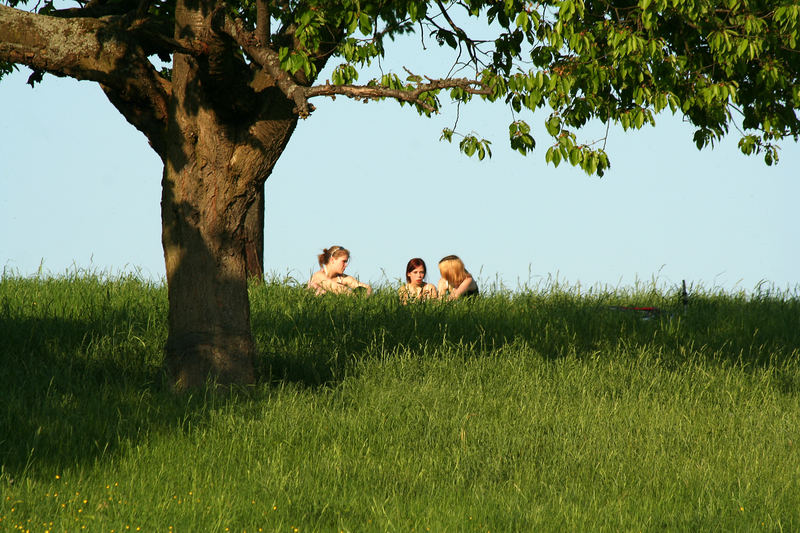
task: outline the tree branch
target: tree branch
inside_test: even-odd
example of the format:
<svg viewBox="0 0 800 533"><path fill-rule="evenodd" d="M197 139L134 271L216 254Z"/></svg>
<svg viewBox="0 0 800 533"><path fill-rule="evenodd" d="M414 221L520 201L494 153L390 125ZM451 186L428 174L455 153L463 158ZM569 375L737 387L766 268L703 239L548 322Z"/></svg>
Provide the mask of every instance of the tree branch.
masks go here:
<svg viewBox="0 0 800 533"><path fill-rule="evenodd" d="M225 16L221 30L232 38L239 46L275 80L276 84L286 97L294 102L295 106L294 112L305 119L310 113L309 105L302 88L296 84L290 75L280 67L280 61L277 53L269 47L259 45L258 38L251 32L247 30L241 20Z"/></svg>
<svg viewBox="0 0 800 533"><path fill-rule="evenodd" d="M266 0L256 0L257 15L256 30L256 37L262 46L267 46L269 41L270 31L270 17L269 6Z"/></svg>
<svg viewBox="0 0 800 533"><path fill-rule="evenodd" d="M492 90L482 85L480 81L463 78L454 78L452 79L429 79L429 83L419 84L414 89L408 90L394 89L378 86L336 85L328 84L315 86L303 89L306 98L341 95L356 99L376 99L391 98L399 101L408 102L419 106L429 112L435 112L434 108L420 98L423 94L444 89L459 88L471 94L482 95L490 95Z"/></svg>
<svg viewBox="0 0 800 533"><path fill-rule="evenodd" d="M163 133L166 123L169 83L161 78L135 41L130 42L128 35L109 20L89 18L60 18L36 14L0 5L0 60L25 65L35 70L76 79L99 82L111 101L131 123L146 135L157 152L162 144Z"/></svg>
<svg viewBox="0 0 800 533"><path fill-rule="evenodd" d="M468 52L471 58L476 65L479 63L475 52L475 44L468 36L464 30L454 23L447 10L440 0L435 1L445 19L454 31L461 41L465 43Z"/></svg>
<svg viewBox="0 0 800 533"><path fill-rule="evenodd" d="M50 13L51 16L61 18L100 18L112 16L119 16L136 11L137 5L136 1L132 0L125 0L109 4L105 1L101 2L91 1L82 7L74 7L56 10Z"/></svg>
<svg viewBox="0 0 800 533"><path fill-rule="evenodd" d="M411 90L394 89L378 86L337 85L329 84L308 87L298 85L290 75L280 67L280 61L276 52L265 46L260 46L256 35L245 28L241 20L225 16L221 30L232 38L241 46L243 50L271 76L285 96L295 104L294 112L302 118L307 117L313 109L307 99L318 96L332 96L341 95L356 99L378 99L389 98L417 105L430 113L436 110L429 104L420 98L423 94L443 89L460 88L472 94L490 95L491 90L483 86L479 81L463 78L441 79L435 80L429 79L428 83L418 85Z"/></svg>
<svg viewBox="0 0 800 533"><path fill-rule="evenodd" d="M207 49L204 44L196 39L176 39L171 37L174 30L172 26L147 15L152 0L129 0L108 4L104 0L99 2L92 0L83 7L62 9L54 11L50 16L59 18L72 19L86 19L90 18L101 19L110 25L115 24L132 32L137 32L149 56L151 52L162 55L177 52L197 56L207 53Z"/></svg>
<svg viewBox="0 0 800 533"><path fill-rule="evenodd" d="M197 57L208 54L209 48L207 43L198 39L185 38L176 39L169 36L172 28L166 29L163 24L148 18L141 18L133 21L125 28L137 36L147 55L181 53Z"/></svg>

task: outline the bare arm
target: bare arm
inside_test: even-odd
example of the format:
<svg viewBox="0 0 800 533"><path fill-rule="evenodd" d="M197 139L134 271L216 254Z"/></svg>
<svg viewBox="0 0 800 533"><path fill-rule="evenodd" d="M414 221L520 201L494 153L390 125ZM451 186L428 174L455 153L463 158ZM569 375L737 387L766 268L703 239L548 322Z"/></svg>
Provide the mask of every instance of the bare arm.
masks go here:
<svg viewBox="0 0 800 533"><path fill-rule="evenodd" d="M456 299L469 290L475 283L473 278L469 274L456 289L452 292L451 297L452 299Z"/></svg>
<svg viewBox="0 0 800 533"><path fill-rule="evenodd" d="M441 299L445 298L447 294L448 286L448 285L447 281L443 278L441 278L438 283L437 291L438 293L437 297Z"/></svg>
<svg viewBox="0 0 800 533"><path fill-rule="evenodd" d="M372 289L370 285L361 282L355 278L351 276L343 276L341 279L341 284L348 286L352 289L361 288L365 288L368 295L372 293Z"/></svg>

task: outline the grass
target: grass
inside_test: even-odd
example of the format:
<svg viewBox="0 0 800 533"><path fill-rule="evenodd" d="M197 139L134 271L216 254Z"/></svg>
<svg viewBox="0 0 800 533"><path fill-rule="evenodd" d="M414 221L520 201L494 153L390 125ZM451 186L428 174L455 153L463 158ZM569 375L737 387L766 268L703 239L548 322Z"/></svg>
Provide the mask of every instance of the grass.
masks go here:
<svg viewBox="0 0 800 533"><path fill-rule="evenodd" d="M132 277L108 277L84 272L57 278L4 277L0 283L0 375L5 401L0 413L0 531L384 531L677 530L788 531L800 529L800 457L797 440L800 423L800 298L790 293L729 294L693 288L685 310L675 292L647 286L607 291L557 285L495 292L474 301L401 306L390 288L369 298L315 297L283 280L251 287L252 325L258 348L258 385L224 394L207 389L184 395L172 395L161 369L167 308L165 287ZM656 304L664 312L651 318L612 307Z"/></svg>

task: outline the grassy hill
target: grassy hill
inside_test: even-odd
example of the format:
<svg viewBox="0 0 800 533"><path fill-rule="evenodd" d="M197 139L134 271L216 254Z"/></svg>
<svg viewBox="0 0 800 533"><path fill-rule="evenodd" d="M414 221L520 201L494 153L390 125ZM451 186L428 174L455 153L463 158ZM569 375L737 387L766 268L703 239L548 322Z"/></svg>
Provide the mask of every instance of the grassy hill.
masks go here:
<svg viewBox="0 0 800 533"><path fill-rule="evenodd" d="M473 301L401 306L389 287L370 297L314 296L284 280L251 287L252 325L259 351L259 385L223 394L210 389L174 396L161 372L162 348L166 338L166 288L134 278L78 274L56 278L3 278L0 282L0 384L4 399L0 414L0 531L325 531L800 530L800 297L788 293L729 294L692 288L688 307L682 304L677 292L645 287L607 291L556 285L490 294ZM657 314L626 310L623 306L658 306Z"/></svg>

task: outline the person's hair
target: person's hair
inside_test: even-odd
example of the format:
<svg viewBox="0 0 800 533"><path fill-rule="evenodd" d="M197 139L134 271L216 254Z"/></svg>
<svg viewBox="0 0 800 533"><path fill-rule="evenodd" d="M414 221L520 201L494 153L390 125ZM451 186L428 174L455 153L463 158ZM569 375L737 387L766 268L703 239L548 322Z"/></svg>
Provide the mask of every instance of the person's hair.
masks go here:
<svg viewBox="0 0 800 533"><path fill-rule="evenodd" d="M449 255L439 260L439 267L442 277L454 288L458 287L468 276L468 274L462 261L457 255Z"/></svg>
<svg viewBox="0 0 800 533"><path fill-rule="evenodd" d="M331 259L339 257L343 255L350 256L350 252L346 249L338 245L334 245L329 248L323 249L323 253L318 255L318 262L321 267L327 264Z"/></svg>
<svg viewBox="0 0 800 533"><path fill-rule="evenodd" d="M409 277L410 272L421 266L422 266L427 274L427 268L425 263L423 259L419 258L412 258L408 263L406 269L406 278L407 282L410 282L410 275Z"/></svg>

